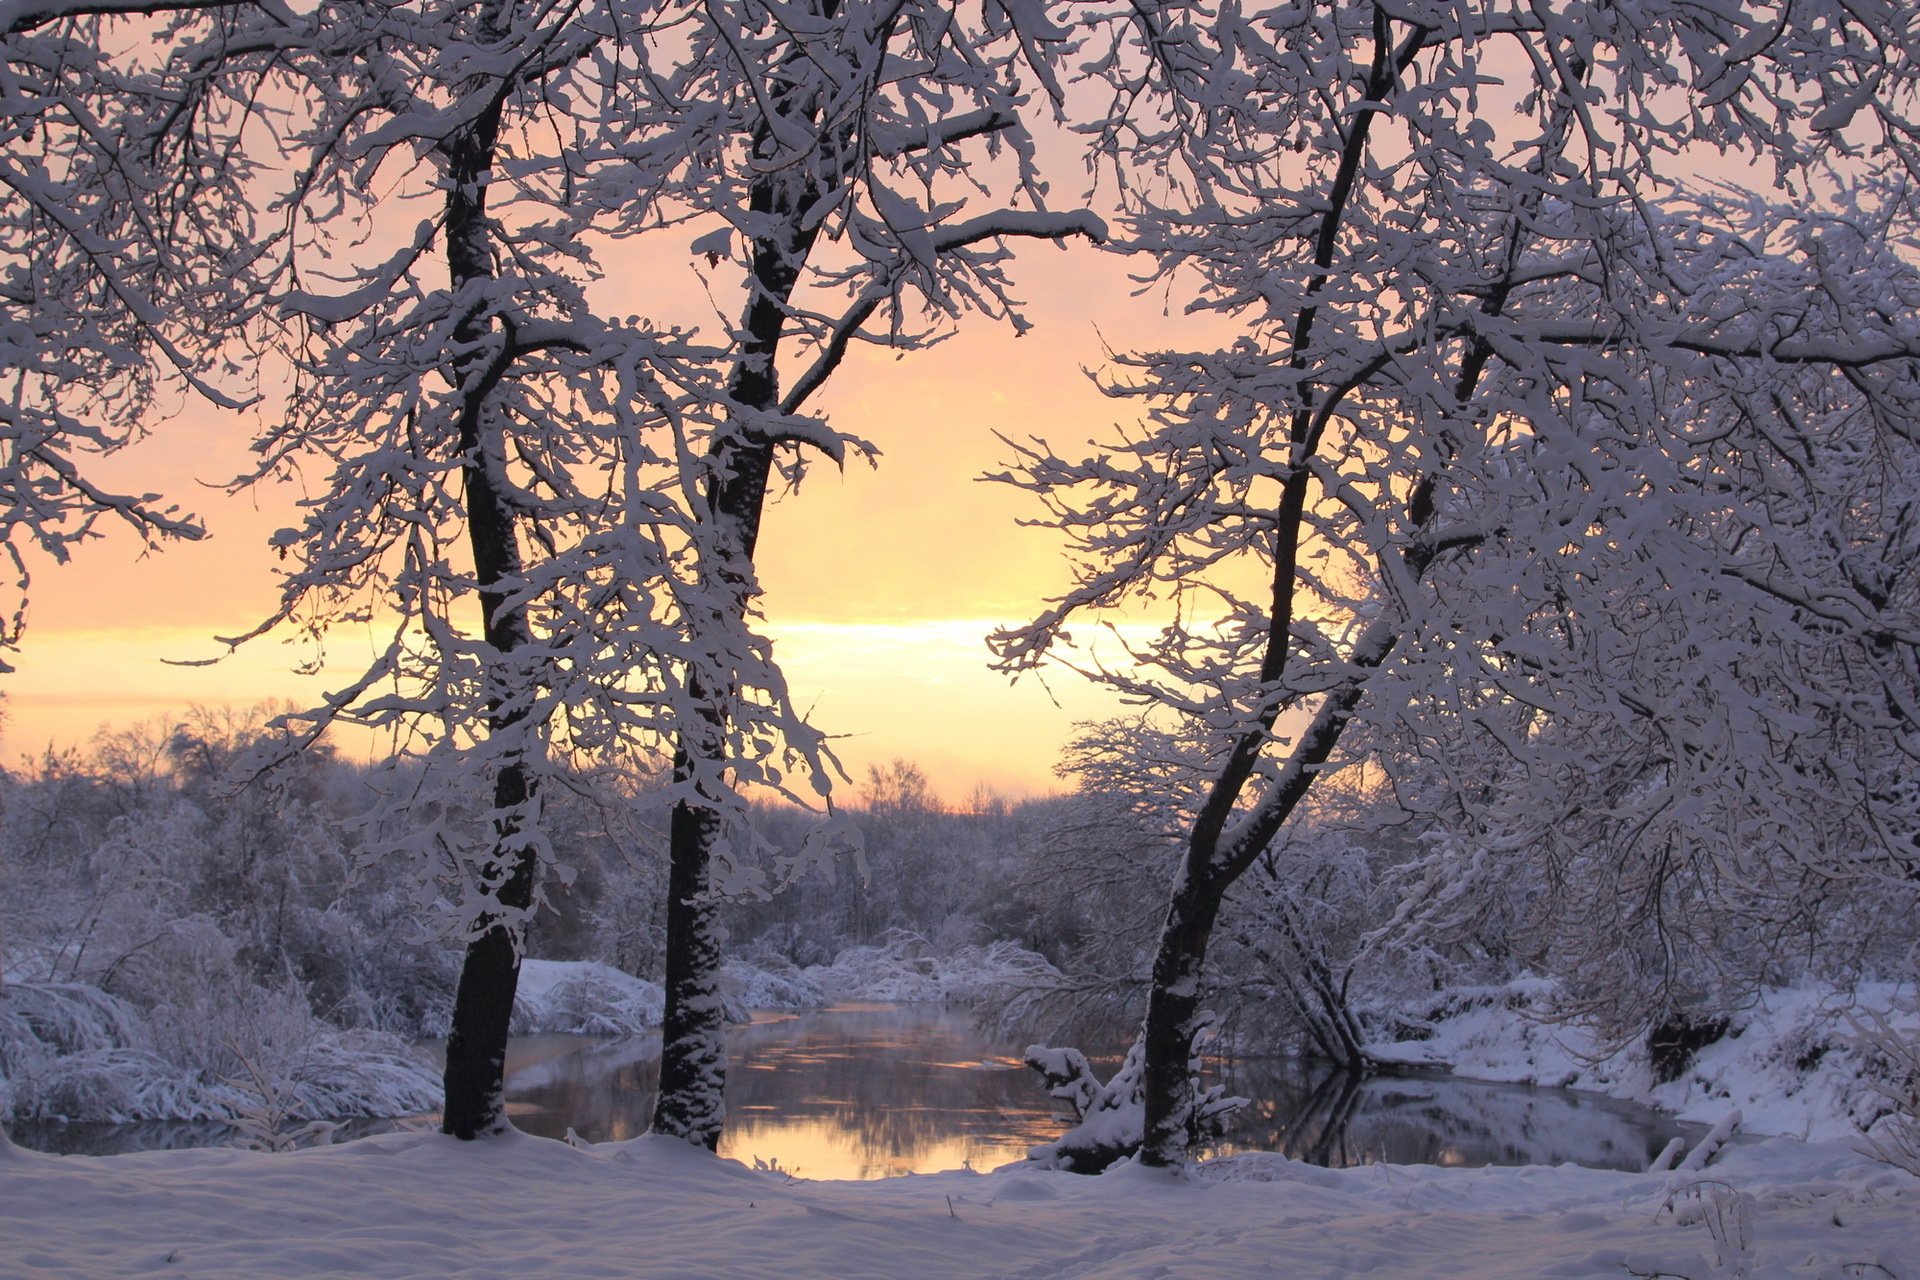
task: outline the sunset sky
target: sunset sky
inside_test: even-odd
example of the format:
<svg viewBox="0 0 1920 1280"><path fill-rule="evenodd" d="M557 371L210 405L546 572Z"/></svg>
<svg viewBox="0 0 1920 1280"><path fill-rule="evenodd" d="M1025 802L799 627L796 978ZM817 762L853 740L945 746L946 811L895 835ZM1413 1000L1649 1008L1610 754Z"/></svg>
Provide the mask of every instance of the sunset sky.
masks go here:
<svg viewBox="0 0 1920 1280"><path fill-rule="evenodd" d="M1104 363L1103 346L1169 340L1160 301L1132 297L1125 260L1090 248L1027 244L1014 276L1030 299L1035 331L1017 339L1007 326L975 318L947 343L916 353L856 352L813 406L881 448L880 466L815 467L799 494L782 497L771 510L759 553L769 627L794 691L824 729L843 736L836 749L854 776L899 756L918 762L948 801L961 804L978 785L1017 795L1061 788L1051 769L1075 721L1115 713L1119 704L1070 673L1012 684L988 669L986 632L1024 619L1069 581L1058 536L1016 524L1040 512L1029 496L976 478L1011 461L994 430L1018 437L1042 431L1070 452L1129 409L1100 395L1081 370ZM229 500L217 485L245 467L249 422L191 407L110 463L109 475L128 487L157 488L204 516L211 537L142 557L132 539L117 535L83 549L68 566L37 566L28 631L5 690L0 759L11 767L53 745L81 745L100 727L160 719L198 703L246 706L265 699L307 700L340 683L353 656L347 636L336 640L340 670L311 677L292 674L297 651L268 636L210 669L169 666L163 659L211 658L224 651L211 637L248 630L269 613L275 590L266 536L288 521L290 497L280 488ZM687 297L703 296L691 264L682 268Z"/></svg>
<svg viewBox="0 0 1920 1280"><path fill-rule="evenodd" d="M1006 324L971 316L954 337L928 350L898 354L859 347L808 408L880 447L879 466L814 467L800 493L775 499L758 552L767 624L791 687L856 778L899 756L919 763L945 800L961 804L980 785L1015 796L1063 789L1052 770L1075 722L1121 712L1120 703L1069 671L1013 684L988 669L987 632L1026 620L1070 582L1059 535L1018 525L1042 513L1031 496L977 479L1012 462L996 435L1043 434L1070 456L1136 410L1101 395L1084 371L1107 366L1109 350L1208 345L1225 337L1225 322L1186 316L1160 292L1137 296L1137 261L1081 244L1022 242L1012 275L1034 330L1020 338ZM269 635L210 668L172 667L164 659L208 659L224 652L212 637L248 632L271 612L276 587L265 539L289 520L292 500L284 488L226 498L220 484L247 467L251 420L190 405L156 426L152 438L97 466L96 473L130 490L158 489L204 517L211 537L149 556L119 531L58 567L37 560L28 632L13 675L0 677L0 763L11 767L49 747L83 745L99 727L159 719L195 704L250 705L273 698L309 702L348 674L348 637L336 632L339 670L301 677L291 670L300 653ZM648 260L629 263L595 288L616 314L635 312L716 332L738 312L725 283L702 280L691 246L705 228L695 223L652 241ZM1060 139L1042 139L1062 193L1079 186L1077 155ZM1752 176L1737 158L1704 157L1698 169L1706 177ZM342 749L366 755L379 748L366 739Z"/></svg>

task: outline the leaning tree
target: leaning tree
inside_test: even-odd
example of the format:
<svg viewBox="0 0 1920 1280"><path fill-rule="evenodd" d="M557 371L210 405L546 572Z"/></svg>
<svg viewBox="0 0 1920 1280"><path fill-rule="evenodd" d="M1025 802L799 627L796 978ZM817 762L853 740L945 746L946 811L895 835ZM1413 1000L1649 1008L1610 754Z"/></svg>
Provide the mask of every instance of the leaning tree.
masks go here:
<svg viewBox="0 0 1920 1280"><path fill-rule="evenodd" d="M1685 966L1672 913L1765 909L1795 884L1878 886L1911 903L1915 876L1913 535L1916 361L1908 172L1920 37L1915 17L1888 6L1361 3L1243 9L1230 3L1137 5L1097 69L1127 104L1098 141L1134 200L1133 247L1156 254L1165 280L1194 282L1193 308L1239 321L1232 346L1122 357L1108 391L1145 406L1139 425L1078 463L1034 440L1008 479L1037 493L1082 551L1078 581L1031 625L996 638L1004 665L1024 670L1064 645L1072 618L1145 601L1174 615L1158 638L1101 675L1205 736L1179 868L1155 956L1144 1030L1144 1163L1183 1164L1195 1119L1188 1063L1202 1016L1207 950L1225 893L1266 852L1322 774L1384 743L1424 761L1425 808L1463 813L1406 916L1468 914L1476 889L1546 859L1562 887L1605 893L1583 878L1595 860L1616 867L1613 923L1588 910L1592 954L1635 955L1635 1000L1662 999ZM1673 179L1715 162L1758 174L1782 200ZM1736 890L1762 860L1779 873L1749 898ZM1589 824L1555 826L1580 794Z"/></svg>

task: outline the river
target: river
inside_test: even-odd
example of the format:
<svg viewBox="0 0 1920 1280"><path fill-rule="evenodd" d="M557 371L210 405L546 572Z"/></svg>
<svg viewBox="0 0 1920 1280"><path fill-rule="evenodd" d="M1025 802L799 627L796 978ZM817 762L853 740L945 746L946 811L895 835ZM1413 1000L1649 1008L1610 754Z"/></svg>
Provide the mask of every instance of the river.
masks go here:
<svg viewBox="0 0 1920 1280"><path fill-rule="evenodd" d="M985 1170L1013 1161L1063 1132L1067 1108L1045 1096L1038 1077L1004 1046L989 1045L964 1014L932 1005L852 1006L767 1019L735 1030L730 1046L727 1129L720 1152L750 1164L756 1159L808 1178L873 1178L968 1167ZM1673 1135L1700 1132L1648 1108L1576 1091L1467 1081L1441 1075L1380 1075L1358 1080L1319 1064L1286 1057L1229 1062L1222 1078L1230 1091L1253 1099L1211 1154L1268 1149L1332 1167L1374 1162L1459 1165L1579 1163L1596 1167L1643 1169ZM657 1040L609 1042L572 1037L536 1037L518 1043L510 1067L509 1105L515 1125L528 1132L605 1142L643 1132L657 1075Z"/></svg>
<svg viewBox="0 0 1920 1280"><path fill-rule="evenodd" d="M968 1167L984 1170L1016 1160L1063 1132L1067 1116L1010 1046L990 1044L963 1013L933 1005L852 1005L795 1014L765 1014L731 1032L724 1155L814 1179L867 1179ZM1212 1154L1268 1149L1332 1167L1374 1162L1468 1165L1578 1163L1597 1167L1642 1169L1673 1135L1698 1132L1650 1109L1574 1091L1472 1082L1439 1075L1385 1075L1356 1080L1313 1063L1270 1057L1227 1063L1222 1078L1229 1091L1254 1099ZM658 1035L625 1039L545 1035L515 1039L508 1057L508 1106L514 1125L528 1133L601 1142L643 1133L657 1077ZM74 1125L38 1123L9 1126L16 1142L37 1149L91 1154L220 1143L230 1137L221 1126L204 1124ZM343 1136L392 1127L392 1122L372 1121L348 1125Z"/></svg>

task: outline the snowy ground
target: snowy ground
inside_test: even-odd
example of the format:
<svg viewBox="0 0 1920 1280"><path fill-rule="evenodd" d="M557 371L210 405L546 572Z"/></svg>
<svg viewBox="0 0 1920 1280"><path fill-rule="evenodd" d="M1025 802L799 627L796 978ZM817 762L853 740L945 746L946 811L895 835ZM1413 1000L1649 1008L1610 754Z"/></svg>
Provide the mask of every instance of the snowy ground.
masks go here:
<svg viewBox="0 0 1920 1280"><path fill-rule="evenodd" d="M961 1172L867 1183L797 1182L656 1138L585 1148L519 1135L477 1145L414 1132L285 1154L206 1149L100 1158L48 1156L0 1145L0 1274L20 1280L168 1275L202 1280L329 1276L696 1277L1328 1277L1362 1275L1532 1280L1548 1277L1920 1277L1920 1180L1835 1145L1778 1140L1737 1150L1702 1175L1623 1174L1569 1167L1465 1170L1382 1165L1334 1172L1266 1156L1236 1157L1184 1183L1129 1167L1095 1179L1015 1168L985 1175Z"/></svg>

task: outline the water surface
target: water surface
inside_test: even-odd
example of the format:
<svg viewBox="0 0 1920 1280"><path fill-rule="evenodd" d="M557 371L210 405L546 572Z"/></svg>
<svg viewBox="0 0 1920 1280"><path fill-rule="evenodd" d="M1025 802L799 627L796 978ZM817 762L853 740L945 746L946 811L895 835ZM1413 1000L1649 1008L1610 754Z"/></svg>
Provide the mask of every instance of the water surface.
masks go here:
<svg viewBox="0 0 1920 1280"><path fill-rule="evenodd" d="M970 1167L982 1170L1023 1158L1030 1147L1056 1137L1062 1128L1037 1076L1014 1057L988 1046L963 1015L934 1005L853 1006L789 1015L766 1015L730 1034L726 1128L720 1154L751 1164L757 1160L803 1177L867 1179ZM526 1132L562 1137L569 1128L589 1142L623 1139L644 1132L658 1080L658 1036L620 1042L543 1035L518 1043L509 1059L508 1104L514 1124Z"/></svg>
<svg viewBox="0 0 1920 1280"><path fill-rule="evenodd" d="M730 1031L726 1129L721 1154L817 1179L867 1179L961 1168L987 1170L1025 1157L1030 1148L1056 1139L1071 1122L1064 1105L1046 1097L1039 1076L1019 1062L1019 1047L987 1041L962 1012L933 1005L855 1005L798 1014L770 1014ZM1315 1063L1271 1058L1226 1063L1221 1078L1230 1091L1254 1100L1209 1154L1265 1149L1333 1167L1376 1162L1458 1165L1576 1164L1642 1170L1673 1135L1703 1132L1643 1107L1578 1092L1463 1081L1440 1075L1353 1078ZM558 1138L570 1131L591 1142L622 1140L645 1132L658 1077L658 1034L628 1039L551 1035L518 1038L509 1048L507 1092L511 1120L523 1131ZM218 1124L65 1125L40 1123L9 1126L17 1143L42 1150L94 1154L232 1142L233 1132ZM339 1134L348 1137L393 1127L393 1121L352 1121Z"/></svg>
<svg viewBox="0 0 1920 1280"><path fill-rule="evenodd" d="M768 1019L735 1030L729 1042L728 1121L721 1153L751 1164L755 1159L810 1178L873 1178L968 1167L983 1170L1024 1158L1031 1147L1057 1139L1071 1120L1065 1105L1054 1101L1010 1046L989 1044L962 1012L931 1005L851 1006ZM1459 1165L1575 1164L1642 1170L1675 1134L1704 1132L1644 1107L1575 1091L1473 1082L1440 1075L1354 1077L1299 1059L1263 1058L1227 1063L1221 1079L1232 1092L1254 1100L1208 1155L1265 1149L1331 1167L1378 1162ZM644 1131L657 1078L658 1039L607 1043L573 1037L538 1037L518 1043L509 1063L508 1105L518 1128L558 1138L570 1128L590 1142L626 1138Z"/></svg>

